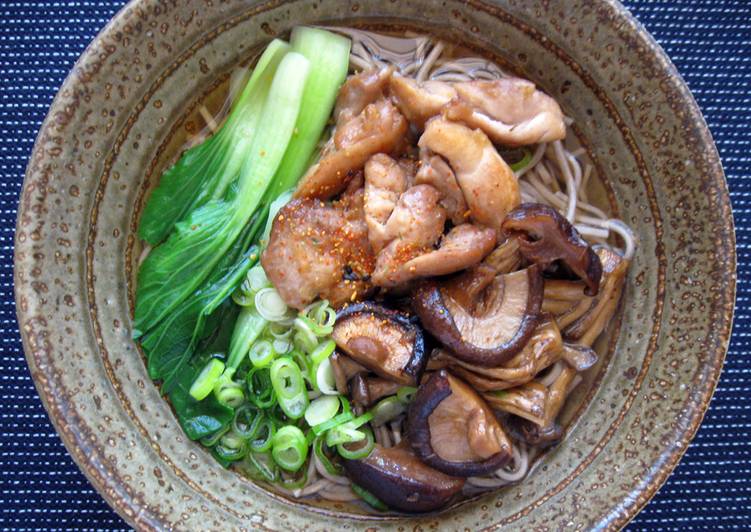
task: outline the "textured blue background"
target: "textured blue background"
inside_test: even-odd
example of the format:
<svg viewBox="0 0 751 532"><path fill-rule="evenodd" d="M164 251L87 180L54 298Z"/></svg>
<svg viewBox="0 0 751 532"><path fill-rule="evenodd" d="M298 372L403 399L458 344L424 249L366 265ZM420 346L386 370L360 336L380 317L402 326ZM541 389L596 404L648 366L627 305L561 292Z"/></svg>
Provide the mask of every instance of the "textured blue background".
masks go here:
<svg viewBox="0 0 751 532"><path fill-rule="evenodd" d="M0 342L0 529L123 529L125 525L95 492L71 460L49 422L30 379L19 340L12 291L12 245L18 195L33 140L56 91L86 45L123 4L122 0L65 0L15 1L1 0L0 9ZM751 0L674 2L630 0L625 3L667 51L690 86L703 111L717 143L727 175L735 213L739 263L738 301L734 333L723 375L709 411L694 442L672 476L651 503L630 525L631 530L751 528L751 319L747 305L751 296L750 260L751 256L751 69Z"/></svg>

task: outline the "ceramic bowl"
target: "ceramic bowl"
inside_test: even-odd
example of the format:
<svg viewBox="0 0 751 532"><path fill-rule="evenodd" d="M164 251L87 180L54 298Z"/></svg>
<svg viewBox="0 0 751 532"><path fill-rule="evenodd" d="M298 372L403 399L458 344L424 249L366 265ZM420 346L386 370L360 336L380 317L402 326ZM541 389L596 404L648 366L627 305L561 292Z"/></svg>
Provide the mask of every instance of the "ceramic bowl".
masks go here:
<svg viewBox="0 0 751 532"><path fill-rule="evenodd" d="M730 334L735 284L734 238L729 197L717 152L693 97L662 50L622 5L606 0L557 1L539 0L366 0L344 3L333 0L253 1L186 0L181 2L134 0L115 17L82 55L51 106L30 159L20 204L15 245L15 287L20 328L31 373L51 419L72 456L101 495L130 524L139 529L409 529L474 530L509 525L518 529L619 528L643 507L673 470L699 425L718 379ZM195 110L221 88L234 68L251 60L273 36L283 35L296 24L345 24L432 32L503 60L511 68L536 82L561 103L602 178L602 201L634 228L640 242L630 270L620 321L600 347L603 360L565 414L567 440L537 462L531 474L519 484L466 501L437 514L411 517L369 514L357 506L287 501L218 466L211 456L183 435L170 409L148 377L141 355L130 336L135 264L140 249L134 233L145 195L188 135L200 127Z"/></svg>

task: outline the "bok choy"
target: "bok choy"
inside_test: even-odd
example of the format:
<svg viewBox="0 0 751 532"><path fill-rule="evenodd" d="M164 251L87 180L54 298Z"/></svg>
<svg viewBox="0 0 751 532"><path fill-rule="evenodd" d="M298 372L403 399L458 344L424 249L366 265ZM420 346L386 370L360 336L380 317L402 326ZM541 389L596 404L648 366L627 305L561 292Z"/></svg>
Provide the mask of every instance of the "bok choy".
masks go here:
<svg viewBox="0 0 751 532"><path fill-rule="evenodd" d="M164 243L153 250L142 264L138 277L134 328L136 335L146 331L169 314L199 286L230 247L258 206L276 171L292 136L299 111L310 62L299 53L289 52L281 60L269 90L260 118L260 123L265 125L263 133L254 135L238 179L237 190L226 199L214 199L190 213L187 219L176 224L175 230Z"/></svg>

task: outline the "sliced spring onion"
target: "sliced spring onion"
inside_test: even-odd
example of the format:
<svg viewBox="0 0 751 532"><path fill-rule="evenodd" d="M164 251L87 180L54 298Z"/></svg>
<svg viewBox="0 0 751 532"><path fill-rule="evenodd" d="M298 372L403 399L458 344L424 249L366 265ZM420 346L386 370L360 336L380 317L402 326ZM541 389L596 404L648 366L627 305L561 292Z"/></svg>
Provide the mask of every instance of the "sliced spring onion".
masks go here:
<svg viewBox="0 0 751 532"><path fill-rule="evenodd" d="M220 438L230 430L230 426L225 427L220 429L215 432L215 433L200 439L201 444L207 447L212 447L218 442Z"/></svg>
<svg viewBox="0 0 751 532"><path fill-rule="evenodd" d="M201 371L191 386L189 393L195 400L200 401L204 399L211 393L220 377L224 371L225 365L220 359L212 358Z"/></svg>
<svg viewBox="0 0 751 532"><path fill-rule="evenodd" d="M277 397L278 404L286 416L292 419L299 419L303 416L309 403L307 392L303 392L291 398L285 398Z"/></svg>
<svg viewBox="0 0 751 532"><path fill-rule="evenodd" d="M304 434L298 427L291 425L287 425L277 430L272 439L272 456L275 462L283 469L287 471L294 472L298 470L304 464L308 454L308 444Z"/></svg>
<svg viewBox="0 0 751 532"><path fill-rule="evenodd" d="M230 379L223 378L215 385L214 393L217 399L220 403L233 408L236 408L242 405L245 401L245 397L242 385Z"/></svg>
<svg viewBox="0 0 751 532"><path fill-rule="evenodd" d="M273 348L275 353L279 355L284 355L290 352L292 348L292 344L284 339L275 339L272 343Z"/></svg>
<svg viewBox="0 0 751 532"><path fill-rule="evenodd" d="M271 366L270 373L270 377L272 385L276 394L279 399L290 399L304 392L305 388L300 369L294 360L288 357L276 359Z"/></svg>
<svg viewBox="0 0 751 532"><path fill-rule="evenodd" d="M518 172L527 166L531 162L532 156L531 151L527 149L523 149L523 155L522 159L516 162L509 165L514 172Z"/></svg>
<svg viewBox="0 0 751 532"><path fill-rule="evenodd" d="M334 351L336 347L336 343L330 338L320 343L310 354L310 357L314 364L318 364L329 357Z"/></svg>
<svg viewBox="0 0 751 532"><path fill-rule="evenodd" d="M224 460L231 461L241 460L248 452L248 447L244 439L232 431L230 431L224 435L214 447L213 450L218 456Z"/></svg>
<svg viewBox="0 0 751 532"><path fill-rule="evenodd" d="M332 429L352 420L355 416L350 412L344 412L331 419L319 425L312 427L312 431L314 435L318 436Z"/></svg>
<svg viewBox="0 0 751 532"><path fill-rule="evenodd" d="M314 325L312 321L307 318L302 317L298 317L294 320L293 325L296 331L294 338L295 345L299 347L303 352L308 353L312 352L318 344L318 336L313 331L310 324Z"/></svg>
<svg viewBox="0 0 751 532"><path fill-rule="evenodd" d="M417 392L417 388L409 386L404 386L398 390L396 395L400 402L404 403L406 405L410 403L414 397L415 393Z"/></svg>
<svg viewBox="0 0 751 532"><path fill-rule="evenodd" d="M265 416L260 422L254 439L250 440L249 445L252 452L265 452L271 449L273 439L276 429L274 422Z"/></svg>
<svg viewBox="0 0 751 532"><path fill-rule="evenodd" d="M336 446L338 453L344 458L350 460L358 460L367 457L373 449L375 444L373 432L368 426L361 431L365 434L365 439L354 443L341 443Z"/></svg>
<svg viewBox="0 0 751 532"><path fill-rule="evenodd" d="M391 396L379 401L370 411L373 416L372 423L375 428L395 419L406 411L406 405L395 396Z"/></svg>
<svg viewBox="0 0 751 532"><path fill-rule="evenodd" d="M232 424L232 428L233 432L243 439L248 440L254 439L258 432L264 418L263 413L259 408L251 404L245 404L238 408L235 412Z"/></svg>
<svg viewBox="0 0 751 532"><path fill-rule="evenodd" d="M316 436L312 445L313 447L313 451L328 473L332 475L342 475L342 467L337 463L331 461L331 460L325 451L325 438L322 436Z"/></svg>
<svg viewBox="0 0 751 532"><path fill-rule="evenodd" d="M375 497L373 494L356 484L352 483L350 487L354 493L370 506L379 511L387 511L389 510L388 506Z"/></svg>
<svg viewBox="0 0 751 532"><path fill-rule="evenodd" d="M362 431L356 430L360 427L372 419L372 414L366 413L352 420L330 429L327 434L326 442L329 447L333 447L340 444L360 441L366 438L366 434Z"/></svg>
<svg viewBox="0 0 751 532"><path fill-rule="evenodd" d="M288 307L276 290L272 287L267 287L260 290L256 293L254 301L255 307L260 315L269 322L277 322L282 320L287 317Z"/></svg>
<svg viewBox="0 0 751 532"><path fill-rule="evenodd" d="M267 330L271 336L275 339L286 340L284 341L290 340L294 331L290 328L277 322L272 322L267 326Z"/></svg>
<svg viewBox="0 0 751 532"><path fill-rule="evenodd" d="M272 385L277 398L278 404L286 416L292 419L298 419L303 416L309 402L306 387L299 367L290 357L284 357L275 360L271 366L270 375Z"/></svg>
<svg viewBox="0 0 751 532"><path fill-rule="evenodd" d="M302 314L311 320L320 327L324 328L324 330L334 325L336 318L336 312L330 306L328 300L322 300L311 304L303 310Z"/></svg>
<svg viewBox="0 0 751 532"><path fill-rule="evenodd" d="M227 371L230 371L229 376L232 376L234 372L248 352L251 346L259 337L267 323L265 319L252 307L243 307L236 321L232 336L230 343L229 356L227 364Z"/></svg>
<svg viewBox="0 0 751 532"><path fill-rule="evenodd" d="M275 403L275 399L270 377L270 372L268 368L252 368L246 376L246 382L249 394L248 399L259 408L265 409L270 407Z"/></svg>
<svg viewBox="0 0 751 532"><path fill-rule="evenodd" d="M248 473L250 477L256 480L261 480L269 482L278 482L279 474L278 468L269 452L249 452L241 464L242 470Z"/></svg>
<svg viewBox="0 0 751 532"><path fill-rule="evenodd" d="M324 395L312 401L306 410L304 416L309 426L313 427L332 419L337 413L339 409L340 403L339 399L335 396Z"/></svg>
<svg viewBox="0 0 751 532"><path fill-rule="evenodd" d="M324 358L315 368L315 375L314 379L315 385L320 392L326 395L338 395L334 372L329 358Z"/></svg>
<svg viewBox="0 0 751 532"><path fill-rule="evenodd" d="M247 307L253 305L254 300L252 296L247 292L243 288L244 285L242 285L233 292L231 296L233 301L238 305L242 307Z"/></svg>
<svg viewBox="0 0 751 532"><path fill-rule="evenodd" d="M249 357L251 362L255 368L261 368L269 366L273 360L276 354L275 350L271 342L267 340L258 340L249 348Z"/></svg>
<svg viewBox="0 0 751 532"><path fill-rule="evenodd" d="M272 285L267 276L263 268L259 263L248 271L246 278L250 294L255 294L264 288L271 287Z"/></svg>

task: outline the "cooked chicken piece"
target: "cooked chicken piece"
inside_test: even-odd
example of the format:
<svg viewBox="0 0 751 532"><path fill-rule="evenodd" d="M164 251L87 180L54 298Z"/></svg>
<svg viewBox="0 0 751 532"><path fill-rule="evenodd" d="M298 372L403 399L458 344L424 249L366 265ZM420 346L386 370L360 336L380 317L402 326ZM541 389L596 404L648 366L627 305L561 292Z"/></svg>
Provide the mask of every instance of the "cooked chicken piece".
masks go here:
<svg viewBox="0 0 751 532"><path fill-rule="evenodd" d="M435 118L427 123L426 128L418 143L421 148L430 150L444 157L448 162L455 175L469 209L472 220L494 229L500 234L502 223L506 214L520 203L520 193L517 180L512 170L502 159L487 136L481 130L473 130L463 125L448 121L443 118Z"/></svg>
<svg viewBox="0 0 751 532"><path fill-rule="evenodd" d="M426 150L422 150L421 157L421 165L415 177L415 184L429 184L441 192L443 196L441 203L446 210L449 217L454 225L459 225L467 221L469 214L468 208L463 194L456 180L456 176L444 159L436 155L432 155Z"/></svg>
<svg viewBox="0 0 751 532"><path fill-rule="evenodd" d="M377 234L389 243L378 254L372 280L376 286L394 286L401 283L391 278L404 263L430 250L442 235L446 218L445 210L439 204L442 195L434 188L428 185L416 185L402 193L388 220L381 227ZM366 171L366 187L368 183L369 175ZM366 200L366 212L369 207Z"/></svg>
<svg viewBox="0 0 751 532"><path fill-rule="evenodd" d="M367 105L374 102L382 96L394 71L392 66L379 69L373 68L349 77L342 86L339 92L334 111L334 116L337 126L347 122L361 113Z"/></svg>
<svg viewBox="0 0 751 532"><path fill-rule="evenodd" d="M442 108L458 94L451 83L430 80L418 83L416 80L398 75L393 75L390 80L389 86L392 96L401 112L418 128L422 129L426 121L432 117L440 114Z"/></svg>
<svg viewBox="0 0 751 532"><path fill-rule="evenodd" d="M453 228L443 238L438 249L418 256L406 262L401 269L404 279L399 281L397 285L414 278L421 277L444 275L460 271L478 263L489 253L493 250L496 242L496 235L493 229L472 224L463 224Z"/></svg>
<svg viewBox="0 0 751 532"><path fill-rule="evenodd" d="M362 168L368 159L376 153L391 153L400 143L406 134L408 125L406 121L393 104L383 98L374 103L368 104L357 116L337 127L333 140L333 144L322 156L321 160L310 168L301 180L295 193L295 198L310 197L325 199L334 196L343 190L356 171Z"/></svg>
<svg viewBox="0 0 751 532"><path fill-rule="evenodd" d="M368 228L368 234L373 251L378 254L394 237L386 224L393 212L400 197L407 190L407 178L403 167L390 157L384 154L376 154L368 160L365 166L366 181L365 186L365 218Z"/></svg>
<svg viewBox="0 0 751 532"><path fill-rule="evenodd" d="M449 119L463 122L471 127L482 129L494 142L508 146L519 146L564 139L566 134L566 128L562 111L554 99L536 89L534 84L529 81L518 78L503 78L495 80L479 80L454 84L458 97L446 107L446 115Z"/></svg>
<svg viewBox="0 0 751 532"><path fill-rule="evenodd" d="M319 200L309 198L293 200L280 210L273 223L268 245L261 258L263 268L285 302L292 307L301 309L318 297L329 299L334 307L367 295L371 287L367 280L373 269L374 259L367 237L367 229L362 220L362 190L345 197L335 205L329 205Z"/></svg>

